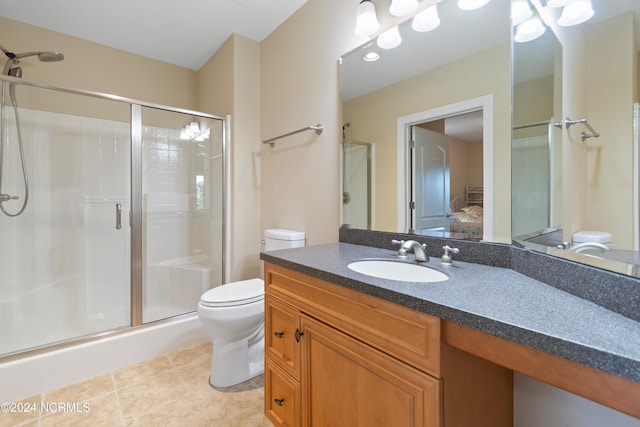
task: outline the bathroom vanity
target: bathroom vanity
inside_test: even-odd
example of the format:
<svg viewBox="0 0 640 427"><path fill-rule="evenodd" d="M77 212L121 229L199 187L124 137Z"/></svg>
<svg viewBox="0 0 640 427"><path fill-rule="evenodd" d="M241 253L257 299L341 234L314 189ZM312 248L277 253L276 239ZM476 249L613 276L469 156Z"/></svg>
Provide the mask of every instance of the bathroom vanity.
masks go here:
<svg viewBox="0 0 640 427"><path fill-rule="evenodd" d="M306 275L276 265L265 264L266 303L265 308L266 329L265 336L265 400L267 416L278 426L316 425L327 426L441 426L446 418L446 426L506 426L512 424L511 400L512 376L508 370L445 345L443 338L443 323L440 319ZM466 410L458 410L461 403Z"/></svg>
<svg viewBox="0 0 640 427"><path fill-rule="evenodd" d="M420 284L378 279L352 272L345 266L354 260L372 258L386 259L395 257L394 250L340 243L261 254L265 264L265 411L270 420L277 426L344 425L355 426L509 426L513 424L512 372L516 371L640 418L640 329L637 322L506 268L454 261L454 267L442 267L439 258L432 258L428 264L450 276L446 282ZM626 336L616 341L618 333ZM593 322L596 315L602 322Z"/></svg>

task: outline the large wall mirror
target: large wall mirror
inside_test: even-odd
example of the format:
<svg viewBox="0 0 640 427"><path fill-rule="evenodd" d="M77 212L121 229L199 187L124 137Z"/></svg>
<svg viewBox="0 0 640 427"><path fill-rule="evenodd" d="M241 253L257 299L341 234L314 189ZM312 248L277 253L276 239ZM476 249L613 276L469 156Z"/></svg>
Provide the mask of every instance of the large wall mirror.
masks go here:
<svg viewBox="0 0 640 427"><path fill-rule="evenodd" d="M547 7L547 0L532 1L512 0L513 7L528 5L534 19L540 19L540 33L516 36L513 45L513 68L512 223L513 237L516 242L539 251L631 275L638 276L640 233L639 184L638 155L640 139L638 132L640 17L640 2L636 0L591 0L593 13L589 20L573 25L563 23L566 7ZM514 35L523 30L514 24Z"/></svg>
<svg viewBox="0 0 640 427"><path fill-rule="evenodd" d="M378 49L375 38L341 57L341 84L343 123L343 163L350 176L343 174L342 226L388 231L444 230L436 223L422 227L402 203L429 184L412 182L411 169L419 159L433 159L433 181L443 190L428 204L438 206L433 216L455 213L483 202L484 222L473 219L461 232L471 238L479 238L477 228L489 223L493 228L492 235L482 234L487 241L512 241L538 251L638 277L640 238L639 126L640 74L640 2L636 0L592 0L593 16L584 23L567 27L558 24L564 8L547 8L549 0L492 0L480 10L460 11L455 0L439 1L440 27L423 34L412 30L410 19L398 27L403 41L396 49ZM511 4L525 5L542 20L544 34L526 41L511 42L518 28L510 25ZM432 153L402 157L407 132L398 130L402 121L411 131L448 138L448 147L438 144ZM465 102L486 96L493 96L492 156L487 158L483 130L486 118L482 107L465 107ZM610 234L613 249L583 246L575 251L574 234L586 230L581 238L600 240ZM489 207L479 191L491 184L495 201ZM379 61L363 61L364 54L379 53Z"/></svg>
<svg viewBox="0 0 640 427"><path fill-rule="evenodd" d="M389 49L379 48L376 38L341 57L341 86L343 126L342 227L408 232L426 235L494 241L511 241L509 222L509 187L503 178L509 174L508 162L500 161L500 155L509 155L511 113L509 0L493 0L478 10L461 10L456 0L444 0L436 3L441 25L432 30L424 32L413 30L411 18L397 27L402 40L399 46ZM496 168L503 168L500 180L494 179ZM436 4L431 0L425 0L423 4Z"/></svg>

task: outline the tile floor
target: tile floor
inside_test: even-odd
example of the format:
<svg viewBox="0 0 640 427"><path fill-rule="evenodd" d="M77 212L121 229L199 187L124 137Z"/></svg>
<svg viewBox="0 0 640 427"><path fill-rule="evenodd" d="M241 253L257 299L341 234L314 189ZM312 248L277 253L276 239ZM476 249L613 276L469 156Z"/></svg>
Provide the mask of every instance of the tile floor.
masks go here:
<svg viewBox="0 0 640 427"><path fill-rule="evenodd" d="M245 383L223 390L214 389L208 384L211 356L211 342L198 345L171 353L75 384L26 399L19 404L35 408L34 412L14 413L0 413L0 427L99 426L143 426L158 427L162 426L217 427L271 427L263 413L263 376L257 377ZM66 405L59 410L58 402Z"/></svg>

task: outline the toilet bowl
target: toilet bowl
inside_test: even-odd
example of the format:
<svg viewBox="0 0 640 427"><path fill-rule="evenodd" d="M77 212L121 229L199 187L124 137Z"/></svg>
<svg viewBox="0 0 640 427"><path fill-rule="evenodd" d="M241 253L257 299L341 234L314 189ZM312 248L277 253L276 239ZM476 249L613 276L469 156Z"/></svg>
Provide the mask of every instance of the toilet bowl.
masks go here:
<svg viewBox="0 0 640 427"><path fill-rule="evenodd" d="M264 373L264 283L262 279L256 278L222 285L209 290L202 294L196 311L213 344L211 371L209 382L213 387L226 388L243 382ZM270 229L265 231L265 251L305 246L305 233L283 229Z"/></svg>
<svg viewBox="0 0 640 427"><path fill-rule="evenodd" d="M260 279L251 279L219 286L208 291L203 294L198 305L198 315L202 323L213 343L213 350L210 380L211 386L223 388L238 384L263 373L264 369L264 282Z"/></svg>

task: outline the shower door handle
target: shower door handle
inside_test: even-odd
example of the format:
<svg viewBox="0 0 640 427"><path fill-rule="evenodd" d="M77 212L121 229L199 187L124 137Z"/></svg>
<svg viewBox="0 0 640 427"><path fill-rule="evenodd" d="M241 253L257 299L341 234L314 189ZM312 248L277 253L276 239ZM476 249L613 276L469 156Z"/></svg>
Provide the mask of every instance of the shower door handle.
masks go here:
<svg viewBox="0 0 640 427"><path fill-rule="evenodd" d="M115 227L117 230L121 229L122 208L122 207L121 203L117 203L115 204L116 210L116 223Z"/></svg>

